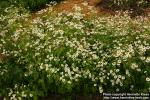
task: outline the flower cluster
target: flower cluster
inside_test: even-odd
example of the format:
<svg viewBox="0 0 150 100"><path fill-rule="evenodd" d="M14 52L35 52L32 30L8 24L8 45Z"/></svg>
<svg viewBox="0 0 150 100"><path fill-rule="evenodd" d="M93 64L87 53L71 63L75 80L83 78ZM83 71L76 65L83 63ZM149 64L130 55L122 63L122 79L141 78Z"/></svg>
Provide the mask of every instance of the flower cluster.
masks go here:
<svg viewBox="0 0 150 100"><path fill-rule="evenodd" d="M52 12L52 9L47 9L48 11L43 10L43 13L48 12L48 14L44 14L39 17L32 19L28 13L22 14L20 15L19 8L17 12L11 12L5 15L0 17L0 21L7 23L7 26L3 26L0 30L0 53L6 56L6 58L0 62L0 81L3 83L0 83L0 91L5 91L1 93L7 99L24 98L30 98L34 97L35 99L39 96L44 96L44 94L48 92L57 93L66 93L75 91L79 94L81 90L87 93L117 92L132 91L136 91L148 92L148 88L150 88L150 41L149 35L150 29L150 23L148 19L144 18L131 19L127 14L123 15L107 16L109 17L104 16L92 18L84 18L85 16L82 12L82 8L75 6L75 12L70 13L68 12L64 12L57 14ZM1 88L5 85L5 88ZM42 12L40 10L40 15Z"/></svg>

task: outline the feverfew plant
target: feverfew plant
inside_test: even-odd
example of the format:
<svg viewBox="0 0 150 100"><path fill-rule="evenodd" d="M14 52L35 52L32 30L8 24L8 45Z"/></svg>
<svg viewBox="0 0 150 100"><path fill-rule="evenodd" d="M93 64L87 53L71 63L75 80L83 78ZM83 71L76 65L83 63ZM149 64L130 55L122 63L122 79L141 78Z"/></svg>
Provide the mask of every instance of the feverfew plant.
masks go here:
<svg viewBox="0 0 150 100"><path fill-rule="evenodd" d="M15 10L11 8L6 9L6 14L0 16L0 21L6 24L1 24L0 35L0 53L6 57L0 61L0 96L13 100L16 99L32 99L30 98L38 99L38 97L45 96L49 93L55 93L59 94L72 93L78 94L80 93L91 94L107 92L148 92L150 88L150 40L149 36L150 28L150 23L148 19L143 17L132 19L126 14L122 15L118 14L114 16L105 16L90 18L86 18L80 7L75 6L75 12L70 13L68 12L64 12L57 14L53 12L52 7L43 11L43 13L47 12L47 13L33 19L32 20L28 12L20 12L20 9L15 8ZM42 10L40 12L36 14L42 14Z"/></svg>

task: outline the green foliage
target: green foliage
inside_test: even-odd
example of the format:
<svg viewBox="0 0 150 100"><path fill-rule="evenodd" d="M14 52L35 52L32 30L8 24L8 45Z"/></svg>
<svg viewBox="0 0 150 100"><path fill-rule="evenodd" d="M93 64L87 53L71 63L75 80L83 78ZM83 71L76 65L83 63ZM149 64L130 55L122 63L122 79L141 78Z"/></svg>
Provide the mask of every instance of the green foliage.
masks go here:
<svg viewBox="0 0 150 100"><path fill-rule="evenodd" d="M52 8L46 9L49 13L31 20L28 12L21 8L12 7L5 9L5 14L0 16L0 26L0 53L6 56L5 59L0 62L0 95L8 99L33 99L37 100L41 96L45 96L49 93L56 94L82 94L86 95L91 94L96 94L104 92L134 92L138 93L145 92L149 92L150 88L150 40L149 36L150 30L150 23L148 19L144 18L131 19L128 15L120 15L105 17L98 17L86 19L80 8L75 5L75 13L64 13L54 14L51 11ZM39 12L44 13L45 9Z"/></svg>
<svg viewBox="0 0 150 100"><path fill-rule="evenodd" d="M13 4L13 5L25 7L25 8L30 10L31 11L36 11L41 9L47 6L45 5L49 3L54 3L62 1L60 0L4 0L0 1L0 3L4 3L2 4L1 5L5 4L3 5L8 5Z"/></svg>

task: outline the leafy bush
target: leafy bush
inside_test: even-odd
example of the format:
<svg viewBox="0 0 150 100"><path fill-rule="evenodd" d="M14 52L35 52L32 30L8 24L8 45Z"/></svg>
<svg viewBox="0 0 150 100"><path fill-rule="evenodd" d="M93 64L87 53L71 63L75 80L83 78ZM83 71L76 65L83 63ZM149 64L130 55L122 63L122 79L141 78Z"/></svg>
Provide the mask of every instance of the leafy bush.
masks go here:
<svg viewBox="0 0 150 100"><path fill-rule="evenodd" d="M7 1L8 3L13 4L19 6L21 5L22 6L30 10L31 11L36 11L41 9L45 7L46 5L47 4L51 2L60 2L61 0L5 0L5 3Z"/></svg>
<svg viewBox="0 0 150 100"><path fill-rule="evenodd" d="M9 2L5 0L0 0L0 14L2 14L5 8L9 7L11 5L10 2Z"/></svg>
<svg viewBox="0 0 150 100"><path fill-rule="evenodd" d="M73 13L64 13L64 12L57 14L51 12L52 8L47 9L48 14L36 18L31 21L30 16L27 12L23 13L20 9L14 8L7 8L5 15L0 17L0 22L2 23L0 31L0 50L1 54L6 55L5 59L1 60L0 67L0 95L8 99L18 98L36 99L40 96L44 96L49 93L68 94L80 94L78 93L92 94L106 92L149 92L150 88L150 40L149 36L150 30L150 24L149 20L142 18L132 19L127 15L122 16L118 15L114 16L84 19L84 14L81 13L80 7L75 7L76 11ZM46 10L38 12L42 13Z"/></svg>
<svg viewBox="0 0 150 100"><path fill-rule="evenodd" d="M149 7L150 3L149 0L102 0L102 4L103 4L105 8L111 8L112 10L112 8L116 10L129 10L133 12L135 14L141 14L143 11L143 9Z"/></svg>

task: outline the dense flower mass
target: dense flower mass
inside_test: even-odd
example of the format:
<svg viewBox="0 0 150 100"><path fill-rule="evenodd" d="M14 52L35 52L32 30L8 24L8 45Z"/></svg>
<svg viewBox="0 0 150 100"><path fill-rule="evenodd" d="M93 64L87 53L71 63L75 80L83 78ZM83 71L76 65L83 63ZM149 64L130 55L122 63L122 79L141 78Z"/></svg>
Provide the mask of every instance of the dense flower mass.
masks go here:
<svg viewBox="0 0 150 100"><path fill-rule="evenodd" d="M0 16L0 37L0 53L6 57L0 60L0 94L8 99L14 100L16 98L20 99L23 98L33 98L37 99L38 96L45 96L48 92L53 93L81 93L81 91L88 93L117 92L148 92L150 89L150 29L150 23L147 18L139 17L132 20L127 14L111 16L107 17L105 16L90 18L85 18L81 8L75 5L75 12L71 13L67 12L63 12L58 14L52 12L53 7L39 12L36 14L43 14L38 17L32 19L29 13L20 9L9 7L11 8L6 9L5 14ZM47 12L47 14L43 13Z"/></svg>

